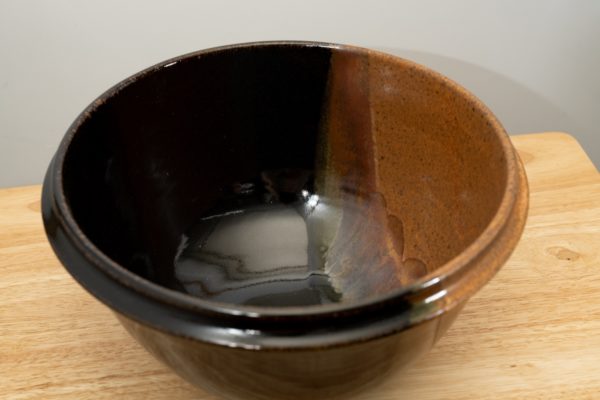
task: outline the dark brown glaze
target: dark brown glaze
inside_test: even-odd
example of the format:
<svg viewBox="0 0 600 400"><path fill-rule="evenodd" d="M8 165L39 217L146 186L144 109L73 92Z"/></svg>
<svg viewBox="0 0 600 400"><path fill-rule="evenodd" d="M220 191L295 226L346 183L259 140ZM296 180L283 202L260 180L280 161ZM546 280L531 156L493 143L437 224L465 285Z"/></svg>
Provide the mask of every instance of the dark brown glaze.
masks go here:
<svg viewBox="0 0 600 400"><path fill-rule="evenodd" d="M41 206L49 242L69 272L90 292L114 310L130 333L155 355L191 382L230 398L247 399L329 397L365 388L392 367L402 366L429 349L450 325L468 299L496 273L516 246L526 219L528 194L525 172L504 130L489 111L469 93L442 76L410 62L368 50L345 46L299 42L275 42L231 46L199 52L161 63L130 78L106 92L83 112L69 129L47 172ZM322 268L339 296L338 303L302 307L254 306L217 302L187 295L173 272L182 237L201 217L217 212L230 192L239 193L256 180L264 180L269 201L293 205L297 191L317 194L329 209L322 218L306 217L308 242L316 237L328 243Z"/></svg>
<svg viewBox="0 0 600 400"><path fill-rule="evenodd" d="M279 399L286 400L313 399L317 396L324 399L346 399L354 393L364 391L385 380L393 368L404 365L426 353L435 342L438 329L438 320L432 320L408 330L402 335L397 335L342 347L317 348L294 351L280 351L276 350L254 351L221 347L179 337L170 337L122 316L118 316L127 331L158 359L175 370L180 376L199 387L222 395L224 399L249 400L266 400ZM447 317L453 319L457 315L453 313Z"/></svg>

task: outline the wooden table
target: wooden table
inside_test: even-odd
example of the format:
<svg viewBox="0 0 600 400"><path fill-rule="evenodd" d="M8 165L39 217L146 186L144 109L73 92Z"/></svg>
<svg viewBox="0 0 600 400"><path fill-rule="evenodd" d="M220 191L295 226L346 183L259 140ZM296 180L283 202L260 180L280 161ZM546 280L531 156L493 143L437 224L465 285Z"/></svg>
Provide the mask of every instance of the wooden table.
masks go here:
<svg viewBox="0 0 600 400"><path fill-rule="evenodd" d="M454 325L431 353L407 370L400 371L386 383L357 397L361 399L600 399L600 175L573 137L560 133L545 133L512 137L525 163L531 187L531 207L528 222L521 242L510 260L493 280L470 301ZM121 399L215 399L183 381L157 362L124 331L110 312L75 283L58 262L45 239L40 216L40 186L0 189L0 399L75 399L92 398Z"/></svg>

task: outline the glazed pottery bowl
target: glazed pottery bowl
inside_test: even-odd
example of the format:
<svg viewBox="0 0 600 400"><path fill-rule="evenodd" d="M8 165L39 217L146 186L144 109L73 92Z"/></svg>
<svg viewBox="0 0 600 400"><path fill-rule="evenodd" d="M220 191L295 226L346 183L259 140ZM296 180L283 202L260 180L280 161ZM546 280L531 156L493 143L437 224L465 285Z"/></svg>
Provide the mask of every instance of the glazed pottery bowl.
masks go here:
<svg viewBox="0 0 600 400"><path fill-rule="evenodd" d="M525 223L528 193L523 167L502 126L482 103L449 79L412 62L370 50L348 46L306 42L267 42L236 45L197 52L160 63L119 83L95 100L70 127L48 169L43 190L43 216L48 238L61 262L80 284L114 311L127 330L150 352L190 382L228 398L259 399L345 396L383 378L392 367L402 366L429 350L453 321L467 300L495 274L515 247Z"/></svg>

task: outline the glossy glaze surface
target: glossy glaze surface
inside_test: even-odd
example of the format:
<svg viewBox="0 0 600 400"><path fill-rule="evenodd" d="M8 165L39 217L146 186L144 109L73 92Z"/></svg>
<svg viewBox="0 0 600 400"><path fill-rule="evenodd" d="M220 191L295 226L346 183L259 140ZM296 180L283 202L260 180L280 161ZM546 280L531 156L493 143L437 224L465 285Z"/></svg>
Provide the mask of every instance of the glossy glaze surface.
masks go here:
<svg viewBox="0 0 600 400"><path fill-rule="evenodd" d="M371 379L346 362L353 356L368 364L382 364L377 355L390 355L389 365L402 365L415 356L409 349L428 349L456 316L461 305L493 276L514 248L524 224L527 207L527 186L522 167L502 127L483 105L456 84L414 63L364 49L315 43L281 42L240 45L205 51L164 62L121 83L94 102L70 128L49 169L44 188L43 210L48 237L65 266L86 288L120 314L128 330L160 358L193 382L242 398L281 396L274 386L255 383L281 373L290 375L292 392L302 397L315 390L328 392L326 380L342 393L336 378L358 388ZM239 359L240 369L231 371L218 359ZM239 380L244 370L253 380L243 380L235 390L223 382ZM370 352L361 349L386 342L386 350ZM217 360L210 368L200 365L205 356ZM277 371L279 361L287 366Z"/></svg>
<svg viewBox="0 0 600 400"><path fill-rule="evenodd" d="M208 345L204 343L170 336L121 316L120 320L130 334L158 359L175 370L183 378L202 388L222 395L224 399L248 400L262 400L283 399L287 400L323 398L330 399L344 399L385 380L394 368L402 367L426 353L453 322L462 305L443 316L444 323L440 325L438 320L432 320L407 330L401 334L341 347L318 348L293 351L252 351Z"/></svg>

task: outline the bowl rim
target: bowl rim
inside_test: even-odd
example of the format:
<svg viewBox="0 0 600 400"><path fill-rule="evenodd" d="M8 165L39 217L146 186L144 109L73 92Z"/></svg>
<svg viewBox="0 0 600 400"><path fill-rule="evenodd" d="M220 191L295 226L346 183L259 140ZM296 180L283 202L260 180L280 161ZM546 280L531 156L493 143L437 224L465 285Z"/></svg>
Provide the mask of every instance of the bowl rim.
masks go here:
<svg viewBox="0 0 600 400"><path fill-rule="evenodd" d="M300 317L339 315L345 313L355 314L361 310L383 305L420 292L436 285L472 264L482 251L489 247L504 228L515 205L519 185L518 160L507 133L492 112L477 98L463 87L443 75L415 62L378 51L350 45L321 42L277 40L241 43L210 48L192 52L160 62L123 80L107 90L86 107L69 127L58 148L49 171L53 192L53 205L62 217L59 221L71 241L91 264L122 285L158 302L200 313L255 319L274 318L281 320ZM197 297L170 289L150 281L128 270L103 253L82 231L71 212L64 190L62 172L64 161L73 140L83 123L102 105L126 87L155 72L189 59L200 58L205 55L245 48L268 46L285 46L329 48L334 50L386 58L393 62L418 70L450 88L479 111L491 126L503 152L506 180L500 204L489 223L477 238L463 251L430 273L407 285L383 294L370 296L360 300L300 307L261 307L218 302ZM440 300L447 295L446 291L441 291L423 299L425 304Z"/></svg>

